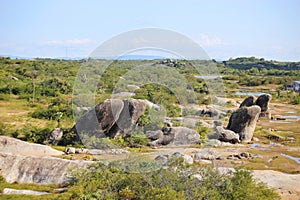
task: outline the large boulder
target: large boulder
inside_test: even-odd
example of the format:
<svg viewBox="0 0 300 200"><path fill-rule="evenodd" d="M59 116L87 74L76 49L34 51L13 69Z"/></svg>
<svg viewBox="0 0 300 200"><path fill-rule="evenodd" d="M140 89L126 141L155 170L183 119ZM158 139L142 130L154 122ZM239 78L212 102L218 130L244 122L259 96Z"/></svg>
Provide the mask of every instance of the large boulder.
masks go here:
<svg viewBox="0 0 300 200"><path fill-rule="evenodd" d="M245 98L243 102L240 104L240 108L245 107L249 107L255 105L255 97L254 96L250 96L246 98Z"/></svg>
<svg viewBox="0 0 300 200"><path fill-rule="evenodd" d="M233 131L225 129L221 126L218 126L214 129L216 129L216 132L219 138L218 138L220 141L233 143L234 144L240 142L239 138L239 134L238 134Z"/></svg>
<svg viewBox="0 0 300 200"><path fill-rule="evenodd" d="M184 127L170 127L166 128L162 129L164 130L151 131L147 131L146 134L148 138L152 140L149 144L150 146L163 145L173 146L184 145L199 144L200 142L200 135L195 130Z"/></svg>
<svg viewBox="0 0 300 200"><path fill-rule="evenodd" d="M260 95L257 99L255 103L257 105L261 108L261 112L264 113L268 110L269 103L271 100L272 96L269 94L262 94L264 95Z"/></svg>
<svg viewBox="0 0 300 200"><path fill-rule="evenodd" d="M253 136L253 135L256 125L257 120L261 111L260 107L256 105L253 106L244 108L240 108L233 113L232 114L229 120L228 124L227 129L231 130L240 135L239 139L243 142L250 142Z"/></svg>
<svg viewBox="0 0 300 200"><path fill-rule="evenodd" d="M123 100L119 99L109 99L97 105L78 120L76 124L72 129L75 133L80 135L82 134L97 135L97 137L109 137L113 138L120 135L125 135L131 131L135 126L140 116L145 112L147 105L151 105L146 100L126 99Z"/></svg>

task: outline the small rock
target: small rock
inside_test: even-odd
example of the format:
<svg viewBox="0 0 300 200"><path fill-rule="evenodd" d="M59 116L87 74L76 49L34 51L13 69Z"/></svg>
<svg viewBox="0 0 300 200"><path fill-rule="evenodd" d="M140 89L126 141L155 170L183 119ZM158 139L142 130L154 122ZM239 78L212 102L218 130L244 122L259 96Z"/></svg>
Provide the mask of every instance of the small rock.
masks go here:
<svg viewBox="0 0 300 200"><path fill-rule="evenodd" d="M53 191L58 192L64 192L68 190L68 187L65 187L61 188L57 188L53 189Z"/></svg>
<svg viewBox="0 0 300 200"><path fill-rule="evenodd" d="M237 154L238 155L235 155L233 156L239 159L242 159L241 155Z"/></svg>
<svg viewBox="0 0 300 200"><path fill-rule="evenodd" d="M67 150L66 148L64 152L67 154L75 154L76 153L76 149L73 147L68 147Z"/></svg>
<svg viewBox="0 0 300 200"><path fill-rule="evenodd" d="M194 162L192 157L188 155L184 155L183 157L184 163L189 164L193 164L193 162Z"/></svg>
<svg viewBox="0 0 300 200"><path fill-rule="evenodd" d="M163 165L167 165L168 161L168 155L161 155L157 156L154 160L162 164Z"/></svg>
<svg viewBox="0 0 300 200"><path fill-rule="evenodd" d="M184 155L179 152L174 152L172 156L176 157L180 157Z"/></svg>
<svg viewBox="0 0 300 200"><path fill-rule="evenodd" d="M252 140L255 142L259 142L259 139L257 137L253 137Z"/></svg>
<svg viewBox="0 0 300 200"><path fill-rule="evenodd" d="M56 145L57 145L60 140L61 140L63 135L63 131L59 128L54 128L54 130L52 130L50 134L48 139L51 144Z"/></svg>
<svg viewBox="0 0 300 200"><path fill-rule="evenodd" d="M244 152L240 154L241 157L248 158L250 157L249 154L250 153Z"/></svg>
<svg viewBox="0 0 300 200"><path fill-rule="evenodd" d="M205 144L205 145L210 146L217 147L222 145L221 141L220 141L216 139L210 139L206 141Z"/></svg>
<svg viewBox="0 0 300 200"><path fill-rule="evenodd" d="M83 148L77 148L79 149L75 149L75 153L80 154L87 154L88 152L88 150Z"/></svg>

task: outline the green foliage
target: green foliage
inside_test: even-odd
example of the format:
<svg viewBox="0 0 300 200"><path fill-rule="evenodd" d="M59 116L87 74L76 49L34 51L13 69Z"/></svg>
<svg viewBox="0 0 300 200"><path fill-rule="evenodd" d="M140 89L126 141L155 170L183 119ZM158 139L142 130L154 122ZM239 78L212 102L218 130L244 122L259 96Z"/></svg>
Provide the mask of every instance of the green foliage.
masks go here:
<svg viewBox="0 0 300 200"><path fill-rule="evenodd" d="M146 146L149 141L149 140L141 128L136 128L136 129L130 132L128 136L125 136L124 140L126 141L129 147L135 147Z"/></svg>
<svg viewBox="0 0 300 200"><path fill-rule="evenodd" d="M300 94L298 94L292 101L291 103L295 105L299 105L300 103Z"/></svg>
<svg viewBox="0 0 300 200"><path fill-rule="evenodd" d="M7 128L4 123L0 121L0 135L4 135L8 133L6 133L7 129Z"/></svg>
<svg viewBox="0 0 300 200"><path fill-rule="evenodd" d="M141 167L140 171L145 173L130 173L126 172L127 164L120 168L120 163L108 167L99 163L86 170L81 170L73 173L73 179L74 181L69 190L72 194L72 197L76 199L155 199L159 200L168 199L185 199L189 200L200 199L209 199L213 200L226 199L247 199L254 200L259 199L270 200L279 199L279 196L272 190L267 188L265 184L255 182L250 172L238 168L237 173L229 174L220 174L217 170L207 167L177 165L173 168L164 169L159 167L155 170L143 170L143 166L147 167L152 164L145 162L134 162L133 165ZM200 178L193 177L196 173ZM117 169L115 166L119 166Z"/></svg>
<svg viewBox="0 0 300 200"><path fill-rule="evenodd" d="M45 141L51 130L50 128L39 128L34 126L28 125L27 125L22 128L22 129L17 130L12 134L17 137L20 136L20 139L31 142L43 144Z"/></svg>
<svg viewBox="0 0 300 200"><path fill-rule="evenodd" d="M201 141L203 142L207 140L208 138L207 133L208 135L209 129L210 128L205 127L200 125L200 126L197 127L197 132L199 133Z"/></svg>
<svg viewBox="0 0 300 200"><path fill-rule="evenodd" d="M30 115L34 118L44 119L53 120L58 120L62 118L70 118L73 116L72 109L70 103L60 97L56 97L48 107L47 109L41 109L39 108Z"/></svg>
<svg viewBox="0 0 300 200"><path fill-rule="evenodd" d="M107 138L101 138L97 137L94 135L91 136L87 134L81 134L81 140L83 144L84 144L86 148L95 149L113 149L118 147L113 143L111 139Z"/></svg>
<svg viewBox="0 0 300 200"><path fill-rule="evenodd" d="M67 128L62 128L63 132L63 135L61 140L59 141L58 145L64 146L68 146L70 145L78 147L82 147L82 144L76 133L74 133L71 129Z"/></svg>

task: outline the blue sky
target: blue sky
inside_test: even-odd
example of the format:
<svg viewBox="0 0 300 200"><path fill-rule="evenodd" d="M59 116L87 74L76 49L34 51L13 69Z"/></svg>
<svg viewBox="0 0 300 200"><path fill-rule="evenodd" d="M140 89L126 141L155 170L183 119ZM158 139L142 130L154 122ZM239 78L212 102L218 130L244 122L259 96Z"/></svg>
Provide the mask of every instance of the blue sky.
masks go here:
<svg viewBox="0 0 300 200"><path fill-rule="evenodd" d="M0 55L10 55L26 57L87 57L98 46L103 42L118 34L135 29L151 27L173 30L189 37L201 45L211 58L220 59L226 59L241 56L253 56L276 60L300 61L300 28L299 24L300 14L300 1L294 0L213 0L202 1L190 0L183 1L169 0L140 1L135 0L119 1L110 0L104 1L80 0L29 0L25 1L15 0L0 0Z"/></svg>

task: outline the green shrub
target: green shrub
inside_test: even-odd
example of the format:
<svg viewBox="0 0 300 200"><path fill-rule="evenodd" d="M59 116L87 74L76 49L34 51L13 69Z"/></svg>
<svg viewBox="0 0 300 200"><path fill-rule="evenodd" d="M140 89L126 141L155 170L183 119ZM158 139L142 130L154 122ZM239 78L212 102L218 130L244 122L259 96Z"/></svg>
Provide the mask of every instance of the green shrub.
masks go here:
<svg viewBox="0 0 300 200"><path fill-rule="evenodd" d="M296 96L291 103L295 105L299 105L300 103L300 94Z"/></svg>
<svg viewBox="0 0 300 200"><path fill-rule="evenodd" d="M197 129L198 134L199 133L201 141L203 142L207 140L208 138L207 133L208 135L209 129L209 128L202 126L198 126Z"/></svg>
<svg viewBox="0 0 300 200"><path fill-rule="evenodd" d="M6 134L7 128L4 123L0 121L0 135L5 135Z"/></svg>
<svg viewBox="0 0 300 200"><path fill-rule="evenodd" d="M11 134L14 136L21 136L23 137L19 138L30 142L43 144L45 141L47 137L51 131L51 129L49 128L39 128L34 126L28 125L27 125L21 129L18 130Z"/></svg>
<svg viewBox="0 0 300 200"><path fill-rule="evenodd" d="M124 138L124 139L127 143L129 147L133 147L146 146L149 141L149 140L142 130L140 128L136 128L136 129L130 132L129 135Z"/></svg>
<svg viewBox="0 0 300 200"><path fill-rule="evenodd" d="M71 192L73 198L78 199L135 199L139 200L146 199L156 199L160 200L167 199L183 199L192 200L196 199L225 200L229 199L270 200L279 199L278 195L264 184L255 182L250 172L239 168L235 173L224 174L220 174L218 170L207 167L177 165L167 169L159 168L146 170L155 163L146 161L139 161L133 160L130 167L127 160L121 163L119 162L113 165L106 166L100 163L96 164L85 170L75 171L72 176L74 181L70 186L69 192ZM134 167L136 171L139 167L139 172L130 173L127 169ZM194 174L202 178L195 178Z"/></svg>
<svg viewBox="0 0 300 200"><path fill-rule="evenodd" d="M66 101L61 98L57 97L59 98L55 98L52 102L48 107L47 109L42 109L40 108L35 111L31 114L31 117L40 119L57 120L63 118L71 118L73 115L72 109L70 104Z"/></svg>

